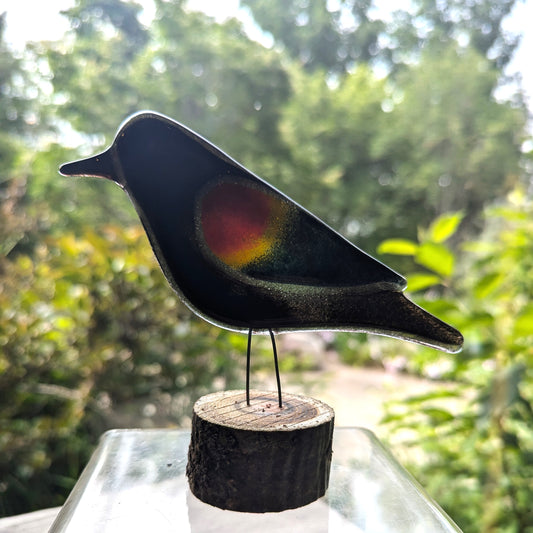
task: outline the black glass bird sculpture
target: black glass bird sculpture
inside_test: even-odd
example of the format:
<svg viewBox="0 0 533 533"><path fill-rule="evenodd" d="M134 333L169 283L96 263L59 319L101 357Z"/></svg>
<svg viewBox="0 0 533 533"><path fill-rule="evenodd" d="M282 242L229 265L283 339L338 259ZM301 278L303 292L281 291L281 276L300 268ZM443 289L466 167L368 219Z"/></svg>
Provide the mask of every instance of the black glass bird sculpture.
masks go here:
<svg viewBox="0 0 533 533"><path fill-rule="evenodd" d="M121 126L112 145L103 153L87 159L64 164L59 171L64 175L99 176L114 181L127 192L143 224L159 263L169 283L191 309L205 319L221 327L251 334L278 332L296 330L340 330L381 334L408 340L453 352L458 351L464 342L459 332L408 300L402 292L407 286L404 278L355 246L320 220L187 127L155 112L141 112L131 117Z"/></svg>

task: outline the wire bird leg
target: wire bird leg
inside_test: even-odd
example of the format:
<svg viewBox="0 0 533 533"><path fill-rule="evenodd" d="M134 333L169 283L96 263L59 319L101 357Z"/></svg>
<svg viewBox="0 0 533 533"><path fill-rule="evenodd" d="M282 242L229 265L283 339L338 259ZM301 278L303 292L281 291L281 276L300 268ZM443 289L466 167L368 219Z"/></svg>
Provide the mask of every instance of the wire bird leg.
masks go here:
<svg viewBox="0 0 533 533"><path fill-rule="evenodd" d="M277 351L274 334L269 327L269 332L272 344L274 359L276 377L278 394L278 403L280 410L282 407L282 399L281 384L279 368ZM247 354L246 363L246 403L248 407L250 404L250 371L251 349L252 329L250 328L248 332Z"/></svg>
<svg viewBox="0 0 533 533"><path fill-rule="evenodd" d="M281 385L279 369L277 351L274 335L271 329L269 327L269 331L271 339L274 357L275 368L277 385L278 393L278 403L280 410L282 407L282 398Z"/></svg>
<svg viewBox="0 0 533 533"><path fill-rule="evenodd" d="M248 334L247 352L246 367L246 402L248 407L250 404L250 396L249 392L250 388L250 368L251 348L252 330L250 327Z"/></svg>

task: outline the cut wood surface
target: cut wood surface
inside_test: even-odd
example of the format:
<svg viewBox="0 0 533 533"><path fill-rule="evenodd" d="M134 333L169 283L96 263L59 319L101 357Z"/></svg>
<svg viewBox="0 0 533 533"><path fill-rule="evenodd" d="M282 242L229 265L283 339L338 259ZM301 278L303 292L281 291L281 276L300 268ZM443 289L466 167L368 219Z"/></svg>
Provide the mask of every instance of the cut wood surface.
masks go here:
<svg viewBox="0 0 533 533"><path fill-rule="evenodd" d="M247 405L245 391L236 391L225 391L207 395L199 399L194 406L194 413L213 424L219 424L238 429L244 429L254 431L288 431L308 428L320 425L331 420L334 416L333 411L328 405L313 398L300 395L283 394L283 407L279 409L277 395L274 393L254 390L250 391L250 406Z"/></svg>
<svg viewBox="0 0 533 533"><path fill-rule="evenodd" d="M200 500L220 508L249 512L275 512L303 506L323 496L327 488L331 462L334 413L330 407L315 399L299 395L283 394L283 408L279 408L276 392L250 391L250 405L247 405L245 391L225 391L204 396L197 401L193 410L192 432L187 473L191 490Z"/></svg>

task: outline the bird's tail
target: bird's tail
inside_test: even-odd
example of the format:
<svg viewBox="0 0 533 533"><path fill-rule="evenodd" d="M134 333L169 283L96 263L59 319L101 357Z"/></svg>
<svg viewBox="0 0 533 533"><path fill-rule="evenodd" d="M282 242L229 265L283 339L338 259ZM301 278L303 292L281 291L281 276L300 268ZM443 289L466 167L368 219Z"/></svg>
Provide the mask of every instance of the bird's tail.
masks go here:
<svg viewBox="0 0 533 533"><path fill-rule="evenodd" d="M458 352L463 344L463 337L459 331L434 316L412 302L401 292L386 290L369 294L350 295L343 304L352 308L356 305L357 311L354 315L358 317L357 324L346 324L346 329L389 336L407 340L453 353ZM342 317L338 315L338 323L344 330ZM346 312L342 313L346 317Z"/></svg>

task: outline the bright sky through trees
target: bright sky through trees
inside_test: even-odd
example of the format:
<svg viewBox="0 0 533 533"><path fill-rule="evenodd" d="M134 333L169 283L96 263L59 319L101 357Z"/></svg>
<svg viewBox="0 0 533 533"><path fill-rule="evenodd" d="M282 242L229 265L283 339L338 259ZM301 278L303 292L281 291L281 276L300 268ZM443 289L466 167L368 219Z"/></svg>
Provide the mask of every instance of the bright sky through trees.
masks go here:
<svg viewBox="0 0 533 533"><path fill-rule="evenodd" d="M68 27L67 20L60 15L60 11L73 5L73 0L49 0L45 2L36 2L32 0L3 0L0 4L0 12L8 11L7 26L7 40L20 49L26 41L51 40L59 39ZM509 74L517 72L521 74L528 99L529 108L533 111L533 64L530 57L533 52L533 34L530 30L530 24L533 19L533 1L524 1L517 4L513 12L506 22L505 30L522 35L522 40L508 69ZM195 10L201 10L219 19L238 13L239 0L219 0L215 3L211 0L189 0L189 6ZM153 14L153 5L151 1L143 0L138 0L139 4L145 5L145 22L148 22ZM399 4L393 0L381 0L376 3L385 10L390 3L396 10ZM239 15L247 20L246 14Z"/></svg>

